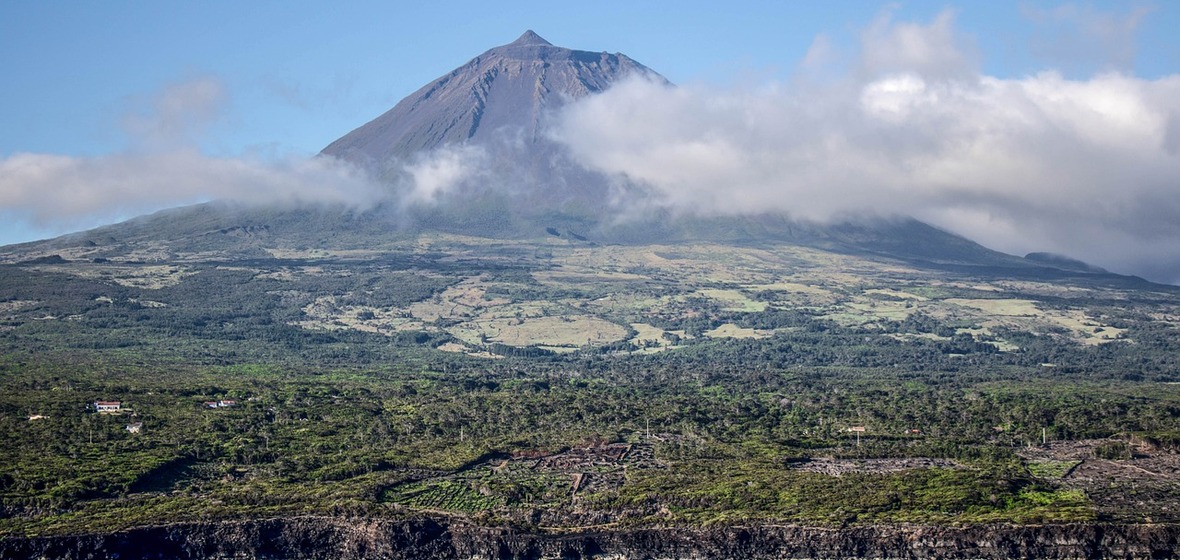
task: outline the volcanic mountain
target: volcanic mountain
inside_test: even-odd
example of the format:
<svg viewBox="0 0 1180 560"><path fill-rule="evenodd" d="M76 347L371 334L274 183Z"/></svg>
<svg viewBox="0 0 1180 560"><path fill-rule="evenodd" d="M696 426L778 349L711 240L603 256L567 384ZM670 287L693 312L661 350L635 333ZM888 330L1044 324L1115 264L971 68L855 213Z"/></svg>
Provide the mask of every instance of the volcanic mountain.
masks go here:
<svg viewBox="0 0 1180 560"><path fill-rule="evenodd" d="M1085 557L1168 558L1180 545L1180 290L1102 272L1058 254L1005 255L912 219L862 219L840 223L808 223L783 215L706 217L643 211L644 186L581 169L544 130L553 109L601 91L629 75L659 76L624 56L557 49L530 32L448 74L325 149L320 164L344 157L374 171L390 193L384 202L361 209L323 204L209 202L37 243L0 248L0 558L572 558ZM456 156L474 172L430 197L420 197L422 169L437 170ZM119 413L98 413L98 402L113 400Z"/></svg>
<svg viewBox="0 0 1180 560"><path fill-rule="evenodd" d="M661 210L644 210L643 186L583 168L544 132L548 118L564 105L603 91L630 76L668 83L660 74L624 55L556 47L530 30L511 43L490 49L406 97L387 112L329 144L320 156L343 159L367 171L390 192L389 199L363 211L318 206L286 207L241 206L216 202L166 211L103 228L16 247L9 253L35 259L69 247L96 247L95 257L112 258L150 246L171 254L192 253L259 256L277 246L375 246L393 237L429 231L505 239L535 239L555 236L586 243L642 243L692 241L789 243L842 252L886 256L920 263L1021 272L1054 270L1087 271L1055 261L1024 259L990 250L969 240L912 219L865 219L835 224L805 223L783 215L720 217L677 216ZM445 154L460 154L471 174L426 197L416 196L414 167L428 166ZM628 219L618 218L625 208Z"/></svg>
<svg viewBox="0 0 1180 560"><path fill-rule="evenodd" d="M420 202L423 197L436 204L418 205L401 214L401 228L437 228L494 236L517 236L537 232L539 224L589 231L608 219L611 211L602 205L611 195L609 178L583 168L568 157L563 147L545 135L547 119L563 105L602 91L621 80L636 76L667 83L662 76L624 55L576 50L554 46L530 29L513 42L489 50L414 92L387 112L328 145L321 154L346 160L393 186L401 198ZM446 166L463 165L468 176L422 193L410 171L416 166L428 167L449 156Z"/></svg>
<svg viewBox="0 0 1180 560"><path fill-rule="evenodd" d="M544 144L543 127L547 113L567 102L600 92L627 76L637 75L663 80L658 74L624 55L573 50L555 46L530 30L511 43L491 49L411 94L387 112L328 145L322 153L369 166L386 167L391 163L411 159L419 153L455 143L486 144L521 138L526 144Z"/></svg>

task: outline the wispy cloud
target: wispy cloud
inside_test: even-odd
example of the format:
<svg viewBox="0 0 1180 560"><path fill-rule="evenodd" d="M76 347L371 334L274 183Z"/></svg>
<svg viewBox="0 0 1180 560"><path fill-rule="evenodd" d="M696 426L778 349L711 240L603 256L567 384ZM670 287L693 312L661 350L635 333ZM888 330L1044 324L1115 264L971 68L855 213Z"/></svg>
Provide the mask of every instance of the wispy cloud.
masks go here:
<svg viewBox="0 0 1180 560"><path fill-rule="evenodd" d="M0 205L10 210L19 209L33 218L34 223L45 226L68 226L73 223L89 223L94 216L126 216L163 208L215 199L231 200L251 204L285 204L336 203L356 206L372 203L382 195L382 190L355 168L332 158L291 158L280 161L259 161L246 158L212 158L190 149L156 154L126 154L87 158L40 154L16 154L0 161Z"/></svg>
<svg viewBox="0 0 1180 560"><path fill-rule="evenodd" d="M1095 67L1108 71L1129 71L1133 66L1136 55L1136 37L1139 26L1155 9L1148 5L1129 6L1126 12L1101 10L1090 4L1067 3L1053 8L1045 9L1025 5L1021 11L1024 17L1038 25L1039 33L1030 41L1030 52L1055 67L1070 71L1078 68Z"/></svg>
<svg viewBox="0 0 1180 560"><path fill-rule="evenodd" d="M197 146L210 127L221 120L230 97L223 84L214 77L204 76L192 80L171 84L154 94L135 98L121 121L128 139L126 149L119 153L92 157L77 157L51 154L19 153L0 159L0 205L10 217L30 222L40 228L68 230L169 207L215 199L229 200L250 204L305 204L330 203L364 207L385 196L387 188L369 179L363 171L333 158L292 156L263 158L258 156L212 157L201 153Z"/></svg>
<svg viewBox="0 0 1180 560"><path fill-rule="evenodd" d="M952 14L947 11L928 24L896 23L884 15L862 34L859 57L842 76L812 79L806 64L792 82L744 90L721 90L692 86L675 88L636 79L566 108L553 132L580 163L648 187L662 205L683 211L723 214L780 210L801 218L824 220L865 213L912 215L1009 252L1048 250L1076 256L1106 267L1166 281L1180 281L1180 129L1180 75L1145 81L1119 72L1074 81L1052 71L1014 80L981 75L969 42L955 32Z"/></svg>
<svg viewBox="0 0 1180 560"><path fill-rule="evenodd" d="M228 93L221 81L211 76L202 76L190 80L169 84L160 91L147 96L135 96L128 100L129 107L121 119L121 124L129 143L129 150L159 153L194 146L213 124L221 119L229 100Z"/></svg>
<svg viewBox="0 0 1180 560"><path fill-rule="evenodd" d="M915 72L931 78L969 77L977 71L978 57L969 41L958 33L954 26L954 12L946 9L928 24L895 20L890 9L881 12L861 34L860 69L869 76L882 73L899 72Z"/></svg>

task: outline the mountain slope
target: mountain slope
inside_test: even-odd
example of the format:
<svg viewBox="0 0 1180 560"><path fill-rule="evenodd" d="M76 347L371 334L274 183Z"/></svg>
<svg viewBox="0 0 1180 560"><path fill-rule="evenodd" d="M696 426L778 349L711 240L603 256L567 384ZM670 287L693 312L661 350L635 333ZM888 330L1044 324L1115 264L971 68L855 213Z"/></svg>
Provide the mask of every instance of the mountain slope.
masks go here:
<svg viewBox="0 0 1180 560"><path fill-rule="evenodd" d="M566 102L600 92L627 75L638 74L662 79L653 71L622 54L597 53L556 47L530 30L511 43L491 49L408 96L387 112L328 145L322 153L366 165L382 165L394 160L406 160L423 151L461 142L482 143L517 135L527 143L539 142L546 112Z"/></svg>

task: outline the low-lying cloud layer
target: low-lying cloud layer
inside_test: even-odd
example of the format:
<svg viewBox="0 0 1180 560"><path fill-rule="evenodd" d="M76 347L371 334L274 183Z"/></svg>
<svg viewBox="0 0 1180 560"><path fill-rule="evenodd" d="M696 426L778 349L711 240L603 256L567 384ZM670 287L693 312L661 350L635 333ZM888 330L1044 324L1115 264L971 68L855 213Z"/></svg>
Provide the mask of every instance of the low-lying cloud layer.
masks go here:
<svg viewBox="0 0 1180 560"><path fill-rule="evenodd" d="M49 154L19 153L0 159L0 206L8 215L42 228L66 230L93 226L164 208L216 199L252 204L307 204L330 203L357 207L372 204L385 195L386 188L369 179L365 173L343 162L328 157L211 157L197 150L200 138L221 119L228 97L222 84L215 78L201 77L170 85L154 96L136 100L121 120L128 146L120 153L89 158Z"/></svg>
<svg viewBox="0 0 1180 560"><path fill-rule="evenodd" d="M458 194L460 189L508 184L489 173L487 152L481 146L451 145L401 161L385 162L374 170L326 155L268 157L252 154L215 158L198 150L201 141L222 119L229 101L225 86L216 78L205 76L169 85L153 95L132 99L120 121L127 145L120 153L89 157L20 152L0 159L0 217L29 224L41 230L63 232L102 225L161 209L214 200L245 204L288 207L328 204L363 210L391 200L396 208L438 203Z"/></svg>
<svg viewBox="0 0 1180 560"><path fill-rule="evenodd" d="M217 199L253 204L283 204L336 203L354 206L375 201L381 196L381 190L353 167L331 158L294 158L278 161L207 157L191 149L154 154L127 154L88 158L38 154L17 154L0 161L0 206L11 209L20 208L37 223L51 226L85 222L95 216L125 216L173 206Z"/></svg>
<svg viewBox="0 0 1180 560"><path fill-rule="evenodd" d="M801 219L826 220L864 213L913 216L1007 252L1054 251L1115 270L1169 282L1180 281L1180 74L1148 81L1114 71L1075 81L1051 71L1012 80L981 75L969 50L955 32L949 11L928 25L891 23L885 16L862 34L860 54L837 76L816 71L815 64L826 57L829 46L821 37L792 82L742 90L722 90L700 86L671 87L636 79L565 108L551 133L584 165L646 186L656 193L656 203L683 211L711 214L783 211Z"/></svg>

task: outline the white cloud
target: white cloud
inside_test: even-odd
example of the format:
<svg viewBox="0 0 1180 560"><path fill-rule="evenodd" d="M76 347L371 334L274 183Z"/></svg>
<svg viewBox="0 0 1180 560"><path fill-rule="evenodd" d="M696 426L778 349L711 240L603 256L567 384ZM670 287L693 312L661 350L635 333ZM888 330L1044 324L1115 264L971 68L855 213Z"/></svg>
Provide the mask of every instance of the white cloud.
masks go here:
<svg viewBox="0 0 1180 560"><path fill-rule="evenodd" d="M954 26L954 13L950 10L944 10L928 25L910 22L895 22L890 11L883 11L861 34L861 69L868 74L903 72L916 72L926 76L943 78L969 75L976 70L976 57L969 42L956 33Z"/></svg>
<svg viewBox="0 0 1180 560"><path fill-rule="evenodd" d="M1100 10L1091 5L1081 5L1074 3L1068 3L1049 9L1041 9L1030 6L1021 7L1025 17L1038 25L1038 35L1033 38L1030 44L1031 53L1059 68L1071 70L1086 68L1097 68L1107 71L1126 71L1132 68L1136 55L1136 33L1141 23L1155 9L1145 5L1131 6L1127 14Z"/></svg>
<svg viewBox="0 0 1180 560"><path fill-rule="evenodd" d="M229 98L224 86L215 78L208 76L169 85L156 94L140 98L121 120L128 137L128 147L120 153L91 157L76 157L50 154L18 153L0 159L0 206L8 218L44 231L62 231L99 224L164 208L216 199L255 204L342 204L355 207L368 206L387 194L387 187L378 186L363 172L346 163L329 157L213 157L201 154L196 145L209 126L219 121Z"/></svg>
<svg viewBox="0 0 1180 560"><path fill-rule="evenodd" d="M435 204L449 195L459 195L478 181L489 158L483 149L470 146L450 146L427 153L390 171L391 181L374 181L366 170L330 156L295 156L247 154L234 157L214 157L199 152L199 138L220 119L229 99L225 87L214 77L201 77L190 81L171 84L154 94L139 97L121 121L129 143L121 153L90 157L20 152L0 159L0 206L6 220L45 235L101 225L156 210L212 200L223 200L255 205L295 205L334 204L361 209L398 196L402 204Z"/></svg>
<svg viewBox="0 0 1180 560"><path fill-rule="evenodd" d="M221 199L253 204L275 203L288 204L332 203L361 206L374 202L384 193L363 174L349 165L329 157L293 158L280 161L261 161L244 158L215 158L202 155L191 149L158 154L126 154L86 158L55 155L20 153L0 160L0 206L12 211L18 209L38 226L69 226L75 223L93 224L96 218L118 218L163 208L215 199Z"/></svg>
<svg viewBox="0 0 1180 560"><path fill-rule="evenodd" d="M451 193L480 173L486 162L486 152L480 147L460 144L443 147L420 155L418 159L403 168L410 177L410 189L403 199L403 203L434 203Z"/></svg>
<svg viewBox="0 0 1180 560"><path fill-rule="evenodd" d="M803 67L810 69L825 69L835 62L837 58L832 41L827 34L819 34L813 40L806 53L799 64Z"/></svg>
<svg viewBox="0 0 1180 560"><path fill-rule="evenodd" d="M211 76L204 76L187 81L169 84L160 91L146 98L130 98L132 106L123 116L121 124L131 144L131 149L139 151L164 152L194 145L210 126L219 121L228 102L228 93L220 80Z"/></svg>
<svg viewBox="0 0 1180 560"><path fill-rule="evenodd" d="M817 84L804 80L749 90L718 90L694 86L675 88L635 79L565 108L553 133L581 164L648 186L664 206L683 211L725 214L781 210L801 218L825 220L867 212L910 215L964 234L987 245L1014 253L1045 250L1066 253L1118 271L1144 274L1163 281L1180 281L1180 138L1180 75L1148 80L1113 72L1073 81L1051 71L1014 80L981 75L946 13L927 26L881 20L861 35L861 63L847 76Z"/></svg>

